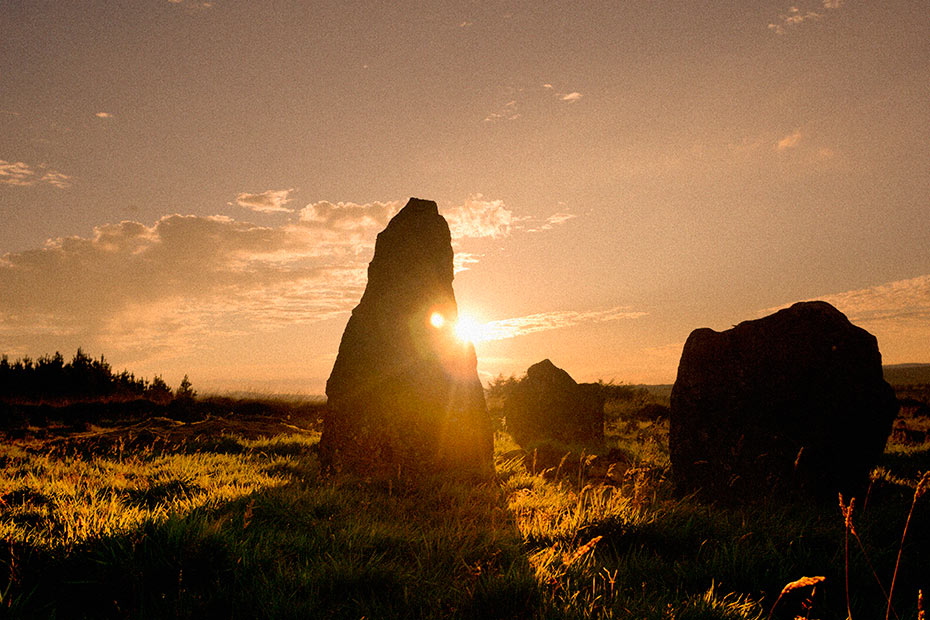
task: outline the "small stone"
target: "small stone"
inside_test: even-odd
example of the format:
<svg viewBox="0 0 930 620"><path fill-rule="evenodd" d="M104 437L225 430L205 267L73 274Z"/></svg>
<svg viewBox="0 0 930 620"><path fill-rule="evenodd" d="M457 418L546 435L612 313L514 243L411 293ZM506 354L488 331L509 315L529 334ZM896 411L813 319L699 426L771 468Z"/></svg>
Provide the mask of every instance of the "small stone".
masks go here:
<svg viewBox="0 0 930 620"><path fill-rule="evenodd" d="M507 430L519 444L525 447L532 443L543 441L554 441L567 444L599 445L603 442L604 400L598 384L579 384L564 370L555 366L550 360L546 359L530 367L525 377L515 383L512 387L505 406Z"/></svg>

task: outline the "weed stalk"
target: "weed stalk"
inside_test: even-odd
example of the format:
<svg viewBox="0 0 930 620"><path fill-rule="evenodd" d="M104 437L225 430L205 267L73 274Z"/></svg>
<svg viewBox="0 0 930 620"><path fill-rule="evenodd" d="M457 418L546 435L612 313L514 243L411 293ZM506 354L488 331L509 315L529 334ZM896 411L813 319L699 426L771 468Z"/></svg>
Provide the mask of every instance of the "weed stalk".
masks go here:
<svg viewBox="0 0 930 620"><path fill-rule="evenodd" d="M930 471L928 470L917 484L912 502L909 510L898 551L895 567L888 596L885 619L888 620L890 612L892 608L892 597L903 551L904 543L913 512L917 501L930 485Z"/></svg>

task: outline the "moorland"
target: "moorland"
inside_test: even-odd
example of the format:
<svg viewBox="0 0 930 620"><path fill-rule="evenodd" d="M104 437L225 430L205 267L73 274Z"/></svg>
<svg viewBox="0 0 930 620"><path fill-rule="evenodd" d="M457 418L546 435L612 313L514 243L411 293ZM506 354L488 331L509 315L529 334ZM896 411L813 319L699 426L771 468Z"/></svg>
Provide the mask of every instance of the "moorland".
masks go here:
<svg viewBox="0 0 930 620"><path fill-rule="evenodd" d="M919 384L895 386L904 407L894 432L866 495L825 504L773 502L749 505L715 504L676 494L669 476L667 389L605 384L606 443L596 450L572 445L517 446L499 421L506 412L506 379L489 386L488 406L497 421L494 477L479 480L449 478L377 481L320 472L317 451L324 403L309 398L199 396L188 381L174 390L126 375L122 383L138 386L122 394L99 379L94 396L80 395L59 382L53 395L7 394L0 406L0 616L18 618L726 618L919 618L919 592L930 593L930 444L926 440L930 386ZM83 357L76 363L104 377L118 377L105 362ZM74 364L49 358L29 364L53 367L75 379ZM600 452L613 454L609 472L593 467Z"/></svg>

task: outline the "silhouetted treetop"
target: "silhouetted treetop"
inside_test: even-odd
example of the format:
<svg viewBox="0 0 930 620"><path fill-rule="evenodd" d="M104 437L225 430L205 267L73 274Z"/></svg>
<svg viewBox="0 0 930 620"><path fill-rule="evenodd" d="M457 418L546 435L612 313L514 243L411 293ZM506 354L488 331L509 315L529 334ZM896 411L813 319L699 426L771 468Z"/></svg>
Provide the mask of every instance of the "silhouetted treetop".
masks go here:
<svg viewBox="0 0 930 620"><path fill-rule="evenodd" d="M93 359L79 347L71 361L66 363L60 351L51 356L45 355L35 360L26 356L11 363L7 355L0 356L0 401L13 402L51 402L146 399L158 402L169 402L173 396L172 390L161 377L157 376L150 382L125 370L115 373L102 354L99 359ZM186 375L180 393L191 399L195 394Z"/></svg>

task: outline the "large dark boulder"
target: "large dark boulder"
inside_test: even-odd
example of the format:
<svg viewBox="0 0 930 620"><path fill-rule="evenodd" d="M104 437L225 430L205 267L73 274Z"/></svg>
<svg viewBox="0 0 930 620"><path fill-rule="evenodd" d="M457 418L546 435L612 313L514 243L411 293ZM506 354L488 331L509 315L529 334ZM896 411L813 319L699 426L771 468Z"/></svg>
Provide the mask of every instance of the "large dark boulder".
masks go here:
<svg viewBox="0 0 930 620"><path fill-rule="evenodd" d="M564 370L555 366L550 360L546 359L529 367L525 377L514 383L510 388L505 407L506 423L508 431L518 443L524 446L538 442L555 441L566 444L599 444L603 441L604 401L599 384L579 384Z"/></svg>
<svg viewBox="0 0 930 620"><path fill-rule="evenodd" d="M699 491L707 499L744 500L751 501L774 497L814 497L835 501L839 491L848 497L863 493L871 470L881 456L899 407L893 389L883 380L881 358L875 336L852 324L842 313L826 302L801 302L764 318L745 322L721 333L706 328L693 331L685 344L671 398L669 447L674 481L681 492Z"/></svg>
<svg viewBox="0 0 930 620"><path fill-rule="evenodd" d="M457 307L453 289L453 254L449 228L434 202L412 198L377 237L374 257L368 268L368 281L364 294L348 321L326 389L328 404L320 446L320 459L325 468L376 477L429 473L436 469L490 470L493 444L492 430L476 368L474 345L457 340L454 335Z"/></svg>

